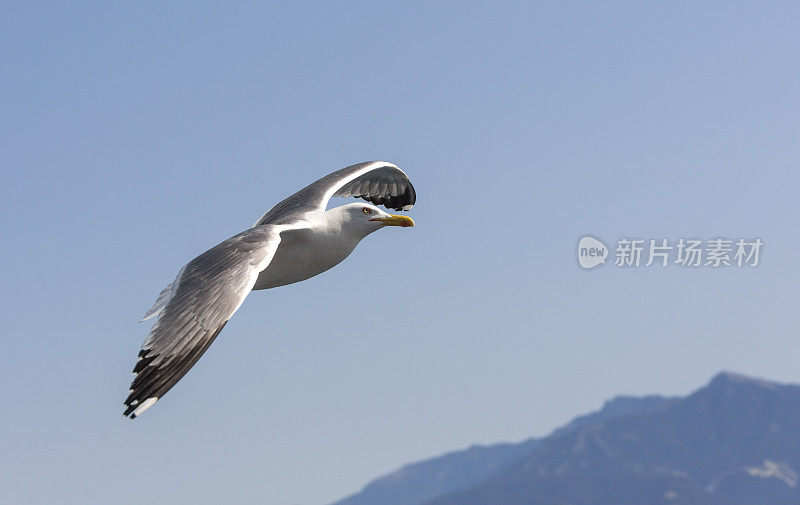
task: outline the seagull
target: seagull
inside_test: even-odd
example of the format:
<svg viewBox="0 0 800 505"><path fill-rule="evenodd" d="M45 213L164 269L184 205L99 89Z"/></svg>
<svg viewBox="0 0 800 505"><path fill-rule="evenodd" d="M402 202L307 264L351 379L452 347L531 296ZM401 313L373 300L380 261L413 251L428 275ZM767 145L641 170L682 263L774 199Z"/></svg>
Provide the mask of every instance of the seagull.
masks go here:
<svg viewBox="0 0 800 505"><path fill-rule="evenodd" d="M140 415L168 392L188 371L210 346L251 290L269 289L305 280L324 272L343 261L366 236L386 226L411 227L415 223L410 217L383 212L377 205L390 209L409 211L416 201L416 193L407 175L394 164L381 161L371 161L350 166L327 175L280 202L260 217L252 227L224 241L193 259L180 270L175 280L161 291L154 305L140 321L157 318L141 348L123 415L133 419ZM351 203L325 210L333 196L360 198L370 203Z"/></svg>

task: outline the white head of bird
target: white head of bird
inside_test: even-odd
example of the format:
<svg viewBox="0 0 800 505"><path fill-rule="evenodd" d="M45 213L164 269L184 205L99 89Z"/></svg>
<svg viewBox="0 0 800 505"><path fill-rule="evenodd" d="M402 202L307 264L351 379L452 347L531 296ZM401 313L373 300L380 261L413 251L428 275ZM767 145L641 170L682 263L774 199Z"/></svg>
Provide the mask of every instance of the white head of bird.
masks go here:
<svg viewBox="0 0 800 505"><path fill-rule="evenodd" d="M415 223L410 217L390 214L373 205L365 203L352 203L330 209L324 213L328 223L340 225L340 232L359 236L362 238L379 229L388 226L413 227Z"/></svg>

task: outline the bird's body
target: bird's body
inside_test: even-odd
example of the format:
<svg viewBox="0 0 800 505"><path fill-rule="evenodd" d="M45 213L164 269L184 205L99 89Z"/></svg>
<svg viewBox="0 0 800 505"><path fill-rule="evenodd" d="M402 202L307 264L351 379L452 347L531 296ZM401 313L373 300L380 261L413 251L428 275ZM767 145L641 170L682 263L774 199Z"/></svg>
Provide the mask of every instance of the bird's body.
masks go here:
<svg viewBox="0 0 800 505"><path fill-rule="evenodd" d="M353 229L343 226L341 207L322 212L316 212L307 217L308 227L281 233L281 243L270 263L259 275L253 290L267 289L294 283L313 277L331 268L346 259L364 237L359 229Z"/></svg>
<svg viewBox="0 0 800 505"><path fill-rule="evenodd" d="M264 214L252 227L226 240L195 258L182 268L175 280L161 292L155 304L143 318L158 317L142 347L124 414L134 418L151 406L182 378L207 349L251 290L268 289L305 280L326 271L344 260L364 237L385 226L413 226L413 220L404 216L391 215L370 204L350 204L324 210L331 196L354 196L392 208L407 210L415 203L415 191L406 175L394 165L384 162L366 162L330 174L284 200Z"/></svg>

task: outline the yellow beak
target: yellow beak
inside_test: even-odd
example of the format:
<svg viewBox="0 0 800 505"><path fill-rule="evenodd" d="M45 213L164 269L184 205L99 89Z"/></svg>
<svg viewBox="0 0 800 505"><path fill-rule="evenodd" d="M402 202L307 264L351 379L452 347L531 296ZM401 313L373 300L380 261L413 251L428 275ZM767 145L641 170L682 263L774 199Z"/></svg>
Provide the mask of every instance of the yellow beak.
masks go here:
<svg viewBox="0 0 800 505"><path fill-rule="evenodd" d="M383 218L379 218L369 219L372 221L382 221L385 225L390 226L412 227L416 225L413 220L409 217L401 215L391 215L388 217Z"/></svg>

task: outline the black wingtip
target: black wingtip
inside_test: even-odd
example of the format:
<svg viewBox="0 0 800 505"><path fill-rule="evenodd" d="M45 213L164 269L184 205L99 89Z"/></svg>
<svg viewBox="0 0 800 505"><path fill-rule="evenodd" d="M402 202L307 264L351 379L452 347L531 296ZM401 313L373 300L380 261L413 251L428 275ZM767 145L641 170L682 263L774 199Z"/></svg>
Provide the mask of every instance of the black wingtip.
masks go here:
<svg viewBox="0 0 800 505"><path fill-rule="evenodd" d="M156 354L148 355L149 349L147 350L143 350L139 352L139 359L134 368L132 373L136 374L140 373L143 369L149 365L153 360L160 355Z"/></svg>

